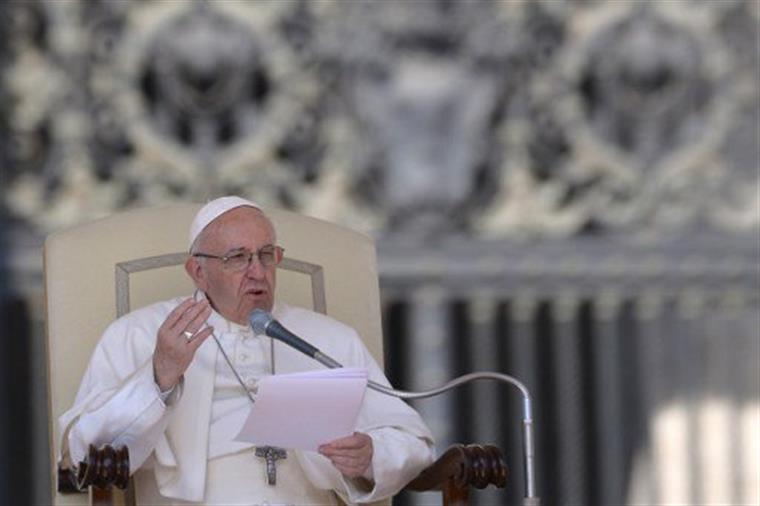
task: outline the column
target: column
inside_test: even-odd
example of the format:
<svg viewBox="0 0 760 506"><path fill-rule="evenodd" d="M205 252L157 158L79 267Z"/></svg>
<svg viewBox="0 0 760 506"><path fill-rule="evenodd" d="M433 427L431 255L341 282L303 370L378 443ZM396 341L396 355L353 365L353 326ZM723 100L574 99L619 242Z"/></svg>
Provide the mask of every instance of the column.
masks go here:
<svg viewBox="0 0 760 506"><path fill-rule="evenodd" d="M453 378L451 363L451 346L450 342L446 293L439 287L430 286L421 288L413 294L410 306L407 351L409 369L406 374L410 390L415 391L431 389L440 386ZM432 398L417 400L412 403L430 428L435 438L438 455L442 454L454 442L454 430L455 414L453 406L453 394L449 392ZM426 505L440 503L440 492L413 493L410 498L413 504Z"/></svg>
<svg viewBox="0 0 760 506"><path fill-rule="evenodd" d="M555 367L555 383L558 415L556 422L558 426L558 487L560 504L581 505L589 504L586 480L586 436L588 429L584 420L584 398L578 315L580 301L576 295L569 292L561 293L553 305L553 340Z"/></svg>
<svg viewBox="0 0 760 506"><path fill-rule="evenodd" d="M622 415L622 407L621 366L623 362L620 352L618 325L620 302L618 295L612 292L603 292L597 300L595 306L594 350L595 360L594 368L595 374L596 425L598 432L596 472L597 479L591 486L598 490L598 504L603 505L622 504L624 497L623 434L625 427Z"/></svg>

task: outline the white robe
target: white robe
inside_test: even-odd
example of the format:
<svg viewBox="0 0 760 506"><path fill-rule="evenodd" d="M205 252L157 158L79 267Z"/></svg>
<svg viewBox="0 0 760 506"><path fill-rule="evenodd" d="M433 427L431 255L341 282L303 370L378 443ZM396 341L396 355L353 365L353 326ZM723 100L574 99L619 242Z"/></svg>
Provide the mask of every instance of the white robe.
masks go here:
<svg viewBox="0 0 760 506"><path fill-rule="evenodd" d="M168 406L162 400L153 377L152 360L157 331L168 314L184 299L176 298L137 310L113 322L106 330L94 351L72 408L59 418L60 435L63 439L61 457L75 463L82 460L89 444L127 446L130 454L130 470L133 474L139 467L153 467L157 486L163 496L189 501L203 501L207 466L209 424L218 348L212 337L208 338L198 349L193 361L184 374L184 385L180 397ZM400 400L367 390L358 418L357 430L369 434L373 441L372 473L375 487L368 491L341 475L326 458L314 452L294 452L306 476L316 488L333 490L347 503L375 501L394 494L433 460L432 435L417 413ZM278 303L273 315L285 326L345 366L368 368L370 380L387 385L388 381L353 329L324 315ZM274 343L276 373L287 373L323 368L319 363L279 342ZM223 318L214 311L208 323L218 330Z"/></svg>

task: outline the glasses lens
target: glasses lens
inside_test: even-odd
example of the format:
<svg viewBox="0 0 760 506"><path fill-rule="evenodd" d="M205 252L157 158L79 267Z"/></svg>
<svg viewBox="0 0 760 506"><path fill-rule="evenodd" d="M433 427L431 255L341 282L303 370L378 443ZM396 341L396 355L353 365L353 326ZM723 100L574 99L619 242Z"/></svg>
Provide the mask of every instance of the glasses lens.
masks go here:
<svg viewBox="0 0 760 506"><path fill-rule="evenodd" d="M258 258L262 265L266 267L270 266L275 263L276 257L276 250L274 246L263 246L258 252Z"/></svg>
<svg viewBox="0 0 760 506"><path fill-rule="evenodd" d="M236 271L245 269L248 265L251 257L251 253L247 252L242 252L229 256L228 255L226 262L224 262L224 266L229 270Z"/></svg>

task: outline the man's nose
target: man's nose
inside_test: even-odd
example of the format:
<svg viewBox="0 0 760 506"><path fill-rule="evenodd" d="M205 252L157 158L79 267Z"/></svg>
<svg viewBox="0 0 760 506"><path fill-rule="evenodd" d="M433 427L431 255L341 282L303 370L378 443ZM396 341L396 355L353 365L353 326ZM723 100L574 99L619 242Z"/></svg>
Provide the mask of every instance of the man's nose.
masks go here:
<svg viewBox="0 0 760 506"><path fill-rule="evenodd" d="M266 271L266 269L259 259L257 255L252 255L245 272L247 277L254 279L259 279L263 278Z"/></svg>

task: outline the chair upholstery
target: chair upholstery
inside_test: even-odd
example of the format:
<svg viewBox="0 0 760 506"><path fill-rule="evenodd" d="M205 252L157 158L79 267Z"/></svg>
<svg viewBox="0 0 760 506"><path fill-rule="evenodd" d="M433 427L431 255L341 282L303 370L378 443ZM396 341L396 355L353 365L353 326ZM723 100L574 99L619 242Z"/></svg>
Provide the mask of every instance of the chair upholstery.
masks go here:
<svg viewBox="0 0 760 506"><path fill-rule="evenodd" d="M192 293L193 286L182 265L187 249L187 230L200 204L177 204L169 206L131 210L53 234L45 242L44 253L47 323L47 349L49 388L50 443L52 475L56 477L60 437L56 421L72 404L91 353L101 334L111 321L132 309L175 296ZM279 244L285 248L285 259L277 270L277 299L323 312L354 327L381 366L383 362L379 294L374 243L369 237L330 223L281 210L267 209L277 231ZM54 478L53 500L55 505L87 503L86 494L63 495L57 492Z"/></svg>

